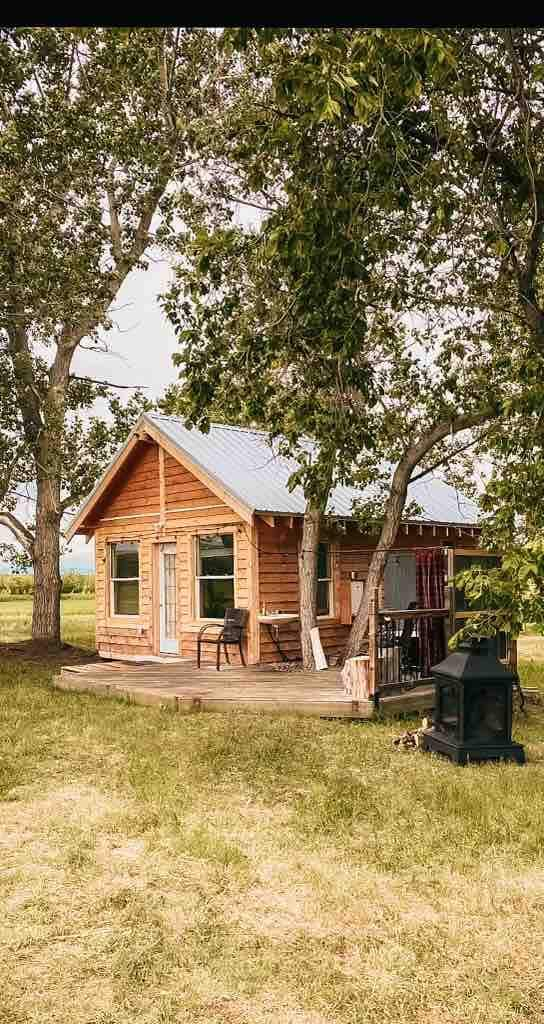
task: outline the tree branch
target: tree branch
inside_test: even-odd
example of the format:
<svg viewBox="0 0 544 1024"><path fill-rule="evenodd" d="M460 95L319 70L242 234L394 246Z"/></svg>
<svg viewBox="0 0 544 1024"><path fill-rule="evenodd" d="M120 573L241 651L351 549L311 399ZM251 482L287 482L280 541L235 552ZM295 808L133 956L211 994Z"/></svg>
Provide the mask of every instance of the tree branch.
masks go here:
<svg viewBox="0 0 544 1024"><path fill-rule="evenodd" d="M441 421L437 423L406 449L398 464L393 476L392 491L397 484L403 490L412 481L411 474L413 470L433 447L449 435L453 435L470 428L482 425L500 414L499 404L484 407L478 412L464 414L458 417Z"/></svg>
<svg viewBox="0 0 544 1024"><path fill-rule="evenodd" d="M370 604L374 591L380 584L389 552L394 544L401 522L412 472L417 465L434 446L449 435L481 425L500 414L500 406L490 404L479 411L440 421L422 435L412 444L408 445L393 474L386 506L385 517L377 546L374 550L369 567L363 596L353 623L346 650L346 656L351 657L360 653L362 642L368 631Z"/></svg>
<svg viewBox="0 0 544 1024"><path fill-rule="evenodd" d="M91 383L102 386L119 389L138 390L144 390L149 388L149 386L139 385L132 385L116 384L112 382L97 380L86 376L82 376L71 374L70 376L70 380L78 380L78 381Z"/></svg>
<svg viewBox="0 0 544 1024"><path fill-rule="evenodd" d="M114 177L114 166L110 166L108 170L108 184L107 193L110 221L110 231L112 242L112 249L116 265L120 263L122 256L122 240L120 224L117 211L117 207L115 198Z"/></svg>
<svg viewBox="0 0 544 1024"><path fill-rule="evenodd" d="M523 143L528 172L529 186L533 207L532 222L527 243L526 257L522 268L516 259L512 261L517 277L519 291L531 329L539 336L541 344L544 331L544 314L537 301L535 284L541 253L541 248L544 235L544 195L541 182L537 182L531 130L531 112L525 91L524 74L516 48L513 30L509 28L504 31L505 43L511 58L516 97L523 128Z"/></svg>
<svg viewBox="0 0 544 1024"><path fill-rule="evenodd" d="M430 467L411 477L410 483L413 483L429 474L431 472L448 462L469 448L480 440L482 440L489 432L489 430L483 433L480 437L471 439L469 442L461 446L452 452L448 452L439 460L431 465Z"/></svg>
<svg viewBox="0 0 544 1024"><path fill-rule="evenodd" d="M259 203L241 198L242 197L233 196L229 194L225 194L225 198L230 201L261 210L265 212L274 213L279 208L271 208Z"/></svg>
<svg viewBox="0 0 544 1024"><path fill-rule="evenodd" d="M16 467L20 457L20 449L18 449L2 477L0 485L0 500L3 500L10 489L13 473Z"/></svg>
<svg viewBox="0 0 544 1024"><path fill-rule="evenodd" d="M71 495L69 495L60 501L60 509L62 514L65 514L69 509L73 507L77 507L81 502L81 497L77 498Z"/></svg>
<svg viewBox="0 0 544 1024"><path fill-rule="evenodd" d="M35 446L42 427L41 404L38 392L35 386L32 365L32 357L25 328L21 326L9 326L7 330L8 340L8 350L14 370L15 378L18 383L17 388L18 398L25 431L26 438L30 445Z"/></svg>
<svg viewBox="0 0 544 1024"><path fill-rule="evenodd" d="M82 339L96 330L128 275L138 263L149 243L149 230L159 202L167 186L172 172L178 141L175 118L163 105L163 111L170 131L167 146L158 165L155 185L150 188L142 205L140 217L129 252L123 256L121 230L112 188L108 189L113 252L115 260L115 271L106 283L106 294L99 313L77 325L64 324L58 344L56 355L50 370L50 388L60 389L66 384L73 355ZM163 52L159 55L161 87L164 105L168 95L168 82L167 67L162 59L165 54L163 36Z"/></svg>
<svg viewBox="0 0 544 1024"><path fill-rule="evenodd" d="M34 538L32 534L14 514L8 511L0 511L0 525L4 526L8 529L29 555L32 560L34 556Z"/></svg>
<svg viewBox="0 0 544 1024"><path fill-rule="evenodd" d="M166 41L168 28L165 28L162 37L162 52L159 58L159 70L161 86L162 100L161 104L164 116L170 130L175 132L175 122L169 102L170 99L174 68L172 67L171 76L169 80L166 50Z"/></svg>
<svg viewBox="0 0 544 1024"><path fill-rule="evenodd" d="M65 99L68 101L70 97L71 86L72 82L72 73L74 65L75 52L77 43L73 42L71 50L70 62L69 67L67 79Z"/></svg>

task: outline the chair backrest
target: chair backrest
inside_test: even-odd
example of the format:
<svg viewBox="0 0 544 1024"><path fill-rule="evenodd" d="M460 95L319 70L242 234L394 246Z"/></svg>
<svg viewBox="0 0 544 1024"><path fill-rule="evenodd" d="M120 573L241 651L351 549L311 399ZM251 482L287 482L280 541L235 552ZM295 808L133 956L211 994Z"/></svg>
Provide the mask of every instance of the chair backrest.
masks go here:
<svg viewBox="0 0 544 1024"><path fill-rule="evenodd" d="M395 624L391 619L386 619L379 624L379 640L382 645L388 645L394 642L395 634Z"/></svg>
<svg viewBox="0 0 544 1024"><path fill-rule="evenodd" d="M223 631L223 640L226 642L238 643L243 631L248 613L247 609L239 608L227 608L225 611Z"/></svg>
<svg viewBox="0 0 544 1024"><path fill-rule="evenodd" d="M414 623L414 619L410 618L404 620L400 638L401 645L407 645L411 637ZM408 609L416 608L417 604L414 600L408 604Z"/></svg>

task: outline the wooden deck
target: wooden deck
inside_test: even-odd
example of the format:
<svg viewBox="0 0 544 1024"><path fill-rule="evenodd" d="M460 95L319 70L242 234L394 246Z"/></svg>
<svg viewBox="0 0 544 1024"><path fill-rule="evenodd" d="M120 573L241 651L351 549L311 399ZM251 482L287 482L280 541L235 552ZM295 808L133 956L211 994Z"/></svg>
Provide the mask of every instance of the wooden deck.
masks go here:
<svg viewBox="0 0 544 1024"><path fill-rule="evenodd" d="M118 661L63 667L53 683L58 689L88 692L122 698L132 703L163 705L179 712L243 710L257 712L294 713L330 718L369 719L376 713L372 701L353 700L344 694L338 669L309 673L283 673L268 669L242 668L235 667L217 672L208 666L198 670L195 663L186 661L159 663L129 663ZM427 685L406 693L380 700L380 714L398 714L430 710L433 705L433 688Z"/></svg>

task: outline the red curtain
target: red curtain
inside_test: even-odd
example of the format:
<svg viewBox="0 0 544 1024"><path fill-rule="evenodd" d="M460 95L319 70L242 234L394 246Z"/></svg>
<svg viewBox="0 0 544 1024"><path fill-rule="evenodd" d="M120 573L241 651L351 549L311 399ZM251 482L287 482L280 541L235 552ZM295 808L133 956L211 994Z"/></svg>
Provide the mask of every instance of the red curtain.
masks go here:
<svg viewBox="0 0 544 1024"><path fill-rule="evenodd" d="M444 608L445 598L445 579L446 567L445 554L441 548L422 548L415 550L416 564L416 590L418 607L423 609ZM446 656L443 619L429 617L420 619L419 637L421 669L424 676L428 675L430 668Z"/></svg>

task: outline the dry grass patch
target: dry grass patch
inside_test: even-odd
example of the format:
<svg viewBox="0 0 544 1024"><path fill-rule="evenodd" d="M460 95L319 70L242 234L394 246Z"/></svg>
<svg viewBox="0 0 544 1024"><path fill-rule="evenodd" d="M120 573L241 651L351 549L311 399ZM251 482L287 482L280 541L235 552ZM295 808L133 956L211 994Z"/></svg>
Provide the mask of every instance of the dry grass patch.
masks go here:
<svg viewBox="0 0 544 1024"><path fill-rule="evenodd" d="M543 831L535 794L543 780L539 718L524 728L532 740L533 764L524 771L508 766L462 769L390 747L395 725L346 726L303 719L243 715L187 717L119 705L88 696L59 694L13 669L3 693L3 716L18 753L16 779L5 790L1 886L5 911L0 930L2 953L2 1006L10 1009L10 1021L127 1024L195 1021L297 1024L375 1024L392 1021L504 1024L538 1021L542 951L544 875L537 866Z"/></svg>
<svg viewBox="0 0 544 1024"><path fill-rule="evenodd" d="M528 661L532 660L541 663L544 661L544 636L537 634L533 634L529 632L521 635L518 640L518 656L523 661Z"/></svg>
<svg viewBox="0 0 544 1024"><path fill-rule="evenodd" d="M297 1024L536 1024L542 1020L544 961L544 711L536 706L516 722L515 734L527 744L529 765L457 768L433 758L392 748L396 724L349 725L302 718L242 714L186 716L51 690L48 671L13 661L4 669L0 686L0 789L2 824L0 843L0 1024Z"/></svg>

